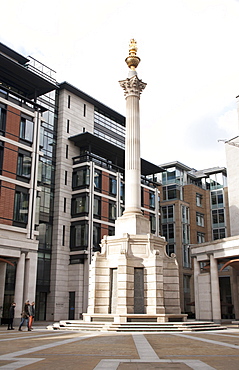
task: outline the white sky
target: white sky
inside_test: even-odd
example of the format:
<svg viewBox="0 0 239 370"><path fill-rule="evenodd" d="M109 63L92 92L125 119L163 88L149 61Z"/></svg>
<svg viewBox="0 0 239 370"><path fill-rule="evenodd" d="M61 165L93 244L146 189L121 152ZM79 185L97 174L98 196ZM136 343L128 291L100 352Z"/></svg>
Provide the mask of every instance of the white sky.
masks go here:
<svg viewBox="0 0 239 370"><path fill-rule="evenodd" d="M135 38L138 44L138 56L142 59L137 69L138 75L147 85L141 96L140 104L141 112L141 153L142 157L156 164L177 160L189 166L199 169L225 165L224 144L218 139L228 139L238 135L238 121L236 109L236 97L239 93L239 49L238 45L239 25L239 0L150 0L146 1L132 0L43 0L35 2L31 0L9 0L1 3L1 42L26 56L30 55L55 70L57 82L66 81L125 116L125 99L118 81L128 77L128 68L124 61L128 54L128 46L131 38Z"/></svg>

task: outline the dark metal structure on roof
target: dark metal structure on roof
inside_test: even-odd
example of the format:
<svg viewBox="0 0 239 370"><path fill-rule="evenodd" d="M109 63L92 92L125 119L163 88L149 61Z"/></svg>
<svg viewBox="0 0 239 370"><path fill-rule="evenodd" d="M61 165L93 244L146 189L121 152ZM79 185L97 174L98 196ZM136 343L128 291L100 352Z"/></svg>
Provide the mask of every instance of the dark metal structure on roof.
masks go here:
<svg viewBox="0 0 239 370"><path fill-rule="evenodd" d="M15 52L6 46L0 43L0 82L4 85L9 86L17 92L22 95L29 99L35 99L39 96L43 95L55 89L56 88L56 84L46 76L41 75L36 73L36 71L31 70L31 66L27 63L30 61L26 58Z"/></svg>
<svg viewBox="0 0 239 370"><path fill-rule="evenodd" d="M93 153L98 155L109 160L114 164L123 169L125 165L125 151L122 149L94 135L88 132L86 132L68 138L73 142L79 147L88 149L90 153ZM141 158L141 174L145 176L152 175L158 173L163 172L163 168L149 162Z"/></svg>

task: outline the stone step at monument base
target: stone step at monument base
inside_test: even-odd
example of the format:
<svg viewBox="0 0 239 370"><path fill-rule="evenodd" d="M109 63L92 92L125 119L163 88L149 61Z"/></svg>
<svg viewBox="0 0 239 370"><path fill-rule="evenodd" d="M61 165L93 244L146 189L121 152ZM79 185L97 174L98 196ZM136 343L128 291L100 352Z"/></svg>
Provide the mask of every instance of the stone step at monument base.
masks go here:
<svg viewBox="0 0 239 370"><path fill-rule="evenodd" d="M194 321L182 322L168 322L164 323L146 322L131 322L123 323L101 322L85 322L82 320L69 320L65 321L60 321L51 325L47 326L47 329L52 330L69 330L90 331L113 332L190 332L201 331L220 330L224 330L228 328L218 324L211 322Z"/></svg>

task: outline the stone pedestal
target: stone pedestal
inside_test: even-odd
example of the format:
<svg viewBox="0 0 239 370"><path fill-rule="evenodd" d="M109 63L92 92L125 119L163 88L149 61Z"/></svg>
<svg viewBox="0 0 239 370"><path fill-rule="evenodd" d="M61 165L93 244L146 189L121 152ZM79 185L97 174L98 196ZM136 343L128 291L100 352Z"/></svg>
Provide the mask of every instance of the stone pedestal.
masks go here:
<svg viewBox="0 0 239 370"><path fill-rule="evenodd" d="M102 253L97 252L93 258L90 274L89 299L88 313L83 317L88 322L90 317L109 314L119 317L126 317L130 315L137 315L138 318L146 315L158 316L157 320L162 322L167 321L167 315L170 314L180 317L179 280L177 263L175 258L167 256L165 252L165 247L166 243L164 237L157 237L151 234L141 235L135 235L125 234L120 238L113 236L105 236L102 242ZM140 280L144 279L141 293L137 287L141 285ZM138 299L135 299L136 295L136 290Z"/></svg>

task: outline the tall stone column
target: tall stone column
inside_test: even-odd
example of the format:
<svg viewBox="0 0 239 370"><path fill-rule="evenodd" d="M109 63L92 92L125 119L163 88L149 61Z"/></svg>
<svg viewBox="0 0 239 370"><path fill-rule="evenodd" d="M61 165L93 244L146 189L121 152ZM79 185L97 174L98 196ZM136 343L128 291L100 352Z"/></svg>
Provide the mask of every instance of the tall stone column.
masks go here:
<svg viewBox="0 0 239 370"><path fill-rule="evenodd" d="M140 94L147 84L138 79L136 71L129 71L129 78L119 83L124 90L126 99L126 131L125 154L125 209L124 214L142 214L141 209L141 173L140 150L140 121L139 104Z"/></svg>
<svg viewBox="0 0 239 370"><path fill-rule="evenodd" d="M220 293L219 285L218 266L217 261L214 257L213 254L210 254L210 268L211 288L211 292L212 312L212 317L213 321L218 323L221 322L221 314Z"/></svg>
<svg viewBox="0 0 239 370"><path fill-rule="evenodd" d="M232 291L233 303L234 307L235 319L239 319L239 284L239 277L236 269L232 268Z"/></svg>
<svg viewBox="0 0 239 370"><path fill-rule="evenodd" d="M30 302L35 301L36 286L37 270L37 252L28 252L27 257L25 261L25 274L24 295L24 301L29 300Z"/></svg>
<svg viewBox="0 0 239 370"><path fill-rule="evenodd" d="M116 221L115 228L115 234L119 236L125 233L132 234L146 234L150 232L149 221L142 215L141 208L141 169L140 146L140 114L139 105L140 95L146 86L146 83L142 82L138 77L135 69L140 61L140 58L136 55L137 49L136 42L131 40L129 51L129 55L126 59L126 63L130 69L127 79L118 82L123 89L126 100L126 131L125 154L125 210L123 216Z"/></svg>
<svg viewBox="0 0 239 370"><path fill-rule="evenodd" d="M200 263L198 262L196 257L193 258L194 266L194 288L195 306L195 318L198 320L200 320L200 314L199 297L199 288L198 277L200 273Z"/></svg>
<svg viewBox="0 0 239 370"><path fill-rule="evenodd" d="M0 262L0 315L2 314L4 299L5 284L6 270L6 262Z"/></svg>
<svg viewBox="0 0 239 370"><path fill-rule="evenodd" d="M17 264L16 274L15 293L15 301L16 305L15 314L16 318L20 318L23 307L23 295L24 287L25 267L25 253L21 253L20 257Z"/></svg>

